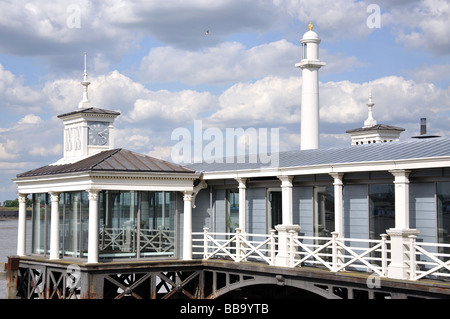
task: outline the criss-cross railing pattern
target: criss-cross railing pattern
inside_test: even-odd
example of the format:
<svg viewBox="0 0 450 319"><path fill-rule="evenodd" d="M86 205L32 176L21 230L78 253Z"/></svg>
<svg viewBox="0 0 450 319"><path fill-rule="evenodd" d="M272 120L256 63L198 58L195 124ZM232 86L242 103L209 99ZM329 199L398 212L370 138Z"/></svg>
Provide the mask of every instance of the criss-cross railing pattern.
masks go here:
<svg viewBox="0 0 450 319"><path fill-rule="evenodd" d="M320 265L324 266L333 272L343 271L350 267L356 270L371 271L383 278L386 276L387 269L388 255L386 235L382 235L380 240L370 240L358 239L340 238L337 233L332 233L332 237L318 237L296 236L292 232L289 237L289 254L290 258L289 267L296 267L304 265L309 265L311 266Z"/></svg>
<svg viewBox="0 0 450 319"><path fill-rule="evenodd" d="M293 231L289 233L285 241L285 247L281 247L280 235L273 230L268 234L256 234L244 233L237 229L236 233L214 233L205 228L203 232L193 233L193 255L201 255L203 259L225 258L236 262L254 261L263 262L272 265L279 265L289 267L300 267L305 266L324 267L333 273L348 270L370 272L380 277L388 277L388 268L391 252L390 248L391 242L386 234L381 235L380 240L347 238L340 237L338 233L332 233L332 237L317 237L299 236ZM409 259L409 280L418 280L422 278L450 277L450 244L425 243L416 241L416 236L410 236ZM288 260L280 263L281 255Z"/></svg>
<svg viewBox="0 0 450 319"><path fill-rule="evenodd" d="M202 253L193 251L193 254L203 254L203 259L222 258L227 258L237 262L252 260L265 262L269 264L274 264L275 254L275 246L276 238L275 231L271 231L271 235L251 234L246 234L237 229L236 233L209 233L207 228L205 228L203 233L195 233L192 235L196 236L200 234L203 235L203 239L193 239L193 243L201 243L200 245L194 244L192 248L203 248Z"/></svg>
<svg viewBox="0 0 450 319"><path fill-rule="evenodd" d="M410 242L410 246L409 250L410 254L409 260L410 258L409 280L418 280L423 278L432 276L435 277L450 277L450 244L442 244L418 242L415 235L409 236Z"/></svg>

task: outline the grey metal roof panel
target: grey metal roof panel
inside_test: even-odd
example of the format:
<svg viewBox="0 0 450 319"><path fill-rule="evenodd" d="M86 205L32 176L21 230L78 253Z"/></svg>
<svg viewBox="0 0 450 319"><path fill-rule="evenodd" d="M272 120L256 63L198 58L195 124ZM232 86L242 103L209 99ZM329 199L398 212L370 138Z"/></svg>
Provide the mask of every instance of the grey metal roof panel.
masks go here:
<svg viewBox="0 0 450 319"><path fill-rule="evenodd" d="M376 125L368 127L364 127L347 130L346 133L349 133L363 131L382 130L388 130L401 131L405 131L405 129L400 127L387 125L383 124L376 124Z"/></svg>
<svg viewBox="0 0 450 319"><path fill-rule="evenodd" d="M99 153L74 163L59 165L49 165L22 173L17 175L18 178L24 177L49 175L64 174L76 172L91 172L95 171L114 172L124 171L129 172L138 172L147 173L154 172L177 173L195 173L194 170L169 162L123 149L115 149Z"/></svg>
<svg viewBox="0 0 450 319"><path fill-rule="evenodd" d="M446 156L450 156L450 138L434 138L432 139L411 139L403 141L360 145L346 146L348 147L292 151L278 153L278 157L279 161L277 167L283 168L288 167L298 167L333 164L371 162L397 160L404 159L415 159L428 158ZM245 163L238 163L237 158L228 159L229 163L224 159L224 163L196 163L184 166L195 170L206 172L256 169L264 167L269 167L270 163L266 164L259 162L250 164L247 157Z"/></svg>
<svg viewBox="0 0 450 319"><path fill-rule="evenodd" d="M70 115L81 113L90 114L102 114L113 115L117 116L120 115L120 112L113 111L99 108L93 107L88 107L90 108L86 108L78 109L74 111L59 115L56 117L61 118Z"/></svg>

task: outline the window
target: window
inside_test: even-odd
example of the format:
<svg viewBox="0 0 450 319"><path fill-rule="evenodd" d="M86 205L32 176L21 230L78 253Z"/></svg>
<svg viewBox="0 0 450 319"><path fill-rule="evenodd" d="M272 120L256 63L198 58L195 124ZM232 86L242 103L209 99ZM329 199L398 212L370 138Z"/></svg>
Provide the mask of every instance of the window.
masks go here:
<svg viewBox="0 0 450 319"><path fill-rule="evenodd" d="M450 182L437 182L437 213L438 235L438 239L439 243L450 243Z"/></svg>
<svg viewBox="0 0 450 319"><path fill-rule="evenodd" d="M373 184L369 186L369 216L370 238L373 239L380 239L380 234L386 233L386 230L395 226L395 195L394 184Z"/></svg>
<svg viewBox="0 0 450 319"><path fill-rule="evenodd" d="M268 222L267 220L268 231L272 230L270 229L275 229L275 226L282 224L282 194L281 189L269 189L268 192Z"/></svg>
<svg viewBox="0 0 450 319"><path fill-rule="evenodd" d="M314 232L314 236L323 237L327 237L331 235L335 228L334 201L334 186L314 186L314 213L313 218Z"/></svg>
<svg viewBox="0 0 450 319"><path fill-rule="evenodd" d="M32 194L32 201L33 205L32 212L32 253L37 254L45 254L49 253L50 220L50 210L49 195L45 193L39 194Z"/></svg>
<svg viewBox="0 0 450 319"><path fill-rule="evenodd" d="M227 191L227 203L226 226L226 232L229 233L234 233L239 226L239 194L238 190L232 189L228 190ZM246 230L241 230L244 231Z"/></svg>
<svg viewBox="0 0 450 319"><path fill-rule="evenodd" d="M100 219L100 246L99 257L104 258L128 258L157 256L162 257L175 256L176 204L176 192L158 192L150 191L146 192L124 191L102 191L99 198L100 207L99 211Z"/></svg>
<svg viewBox="0 0 450 319"><path fill-rule="evenodd" d="M85 192L68 192L60 194L59 203L59 207L60 225L59 229L60 233L60 248L64 256L73 257L87 257L88 237L88 227L89 205L88 194Z"/></svg>
<svg viewBox="0 0 450 319"><path fill-rule="evenodd" d="M175 238L176 194L173 192L140 192L139 208L138 213L140 222L139 227L138 243L140 257L161 256L174 256L175 250Z"/></svg>
<svg viewBox="0 0 450 319"><path fill-rule="evenodd" d="M307 59L307 45L306 43L302 43L302 59Z"/></svg>

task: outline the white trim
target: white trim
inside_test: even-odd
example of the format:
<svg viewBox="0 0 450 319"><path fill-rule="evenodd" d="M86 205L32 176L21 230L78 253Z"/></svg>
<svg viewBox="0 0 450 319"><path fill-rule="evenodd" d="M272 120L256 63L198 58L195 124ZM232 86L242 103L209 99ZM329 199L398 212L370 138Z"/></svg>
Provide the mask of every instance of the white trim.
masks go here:
<svg viewBox="0 0 450 319"><path fill-rule="evenodd" d="M290 175L305 175L318 174L341 173L375 171L385 171L403 169L416 169L429 168L450 167L450 156L442 157L420 158L398 160L363 162L355 162L331 164L326 164L305 166L274 168L263 168L223 171L202 172L202 179L206 180L221 179L228 179L245 178L269 176Z"/></svg>

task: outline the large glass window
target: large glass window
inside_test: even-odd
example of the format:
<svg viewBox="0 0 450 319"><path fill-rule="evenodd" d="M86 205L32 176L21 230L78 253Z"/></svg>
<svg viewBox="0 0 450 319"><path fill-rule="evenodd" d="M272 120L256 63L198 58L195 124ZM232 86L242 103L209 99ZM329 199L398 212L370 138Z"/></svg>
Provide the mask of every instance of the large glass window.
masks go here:
<svg viewBox="0 0 450 319"><path fill-rule="evenodd" d="M33 208L32 215L32 253L37 254L47 254L49 251L50 218L50 210L49 195L44 193L40 194L33 194L32 197Z"/></svg>
<svg viewBox="0 0 450 319"><path fill-rule="evenodd" d="M59 208L60 218L60 245L64 256L73 257L87 257L89 204L88 196L87 192L68 192L60 194Z"/></svg>
<svg viewBox="0 0 450 319"><path fill-rule="evenodd" d="M395 226L395 193L394 184L371 184L369 187L369 216L370 238L373 239L380 239L380 235L387 232L386 230Z"/></svg>
<svg viewBox="0 0 450 319"><path fill-rule="evenodd" d="M157 256L164 256L162 257L174 256L175 252L175 233L176 227L175 223L176 209L176 193L172 192L140 192L141 197L139 213L140 217L139 242L139 249L140 257Z"/></svg>
<svg viewBox="0 0 450 319"><path fill-rule="evenodd" d="M104 191L100 193L99 203L100 201L100 257L105 258L125 258L159 256L167 257L175 255L175 233L176 227L175 223L176 209L176 193L172 192L145 192L123 191Z"/></svg>
<svg viewBox="0 0 450 319"><path fill-rule="evenodd" d="M450 182L437 182L437 215L438 233L438 237L439 243L450 243Z"/></svg>
<svg viewBox="0 0 450 319"><path fill-rule="evenodd" d="M314 236L323 237L327 237L331 235L335 228L334 207L334 186L315 186L314 189L314 230Z"/></svg>
<svg viewBox="0 0 450 319"><path fill-rule="evenodd" d="M239 226L239 191L234 189L229 189L231 190L227 190L227 204L226 227L226 232L230 233L234 233Z"/></svg>

